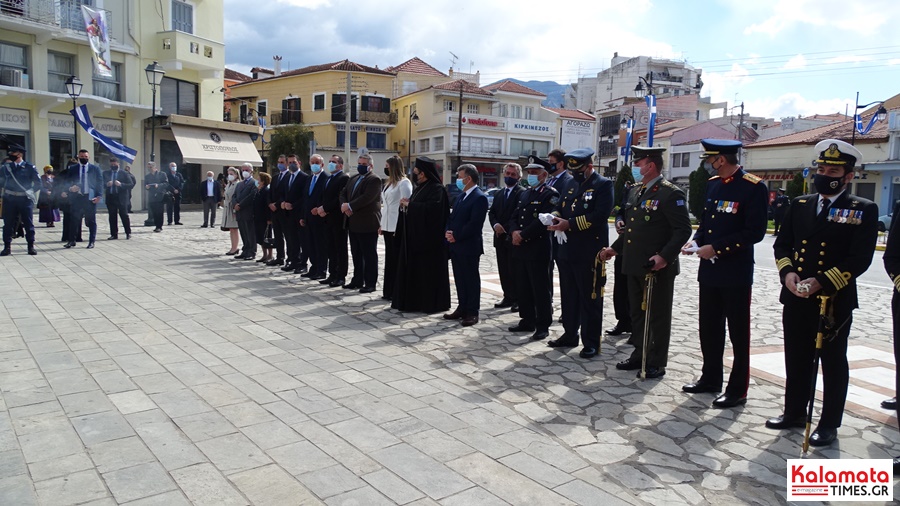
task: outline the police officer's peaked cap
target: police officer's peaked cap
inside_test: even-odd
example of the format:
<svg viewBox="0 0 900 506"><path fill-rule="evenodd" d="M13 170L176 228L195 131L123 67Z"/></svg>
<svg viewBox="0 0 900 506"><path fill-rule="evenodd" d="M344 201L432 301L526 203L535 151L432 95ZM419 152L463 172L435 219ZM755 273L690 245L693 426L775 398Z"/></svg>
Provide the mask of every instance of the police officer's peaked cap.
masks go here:
<svg viewBox="0 0 900 506"><path fill-rule="evenodd" d="M732 154L737 154L743 145L741 141L730 139L702 139L701 143L705 151L701 157L702 159L710 156Z"/></svg>
<svg viewBox="0 0 900 506"><path fill-rule="evenodd" d="M594 152L591 148L581 148L567 152L564 157L565 167L568 169L576 169L580 168L586 164L591 163Z"/></svg>
<svg viewBox="0 0 900 506"><path fill-rule="evenodd" d="M631 146L632 156L633 161L636 162L644 158L655 155L660 156L667 150L663 147L649 147L634 145Z"/></svg>
<svg viewBox="0 0 900 506"><path fill-rule="evenodd" d="M857 165L862 163L862 155L860 151L852 145L844 141L836 139L827 139L818 143L815 147L815 153L818 155L817 164L831 165L835 165L853 168Z"/></svg>
<svg viewBox="0 0 900 506"><path fill-rule="evenodd" d="M536 169L541 169L546 170L549 172L552 170L553 166L547 161L540 158L536 156L529 156L528 161L528 165L524 168L525 170Z"/></svg>
<svg viewBox="0 0 900 506"><path fill-rule="evenodd" d="M27 151L25 147L17 143L9 143L7 146L7 152L10 153L15 152L19 152L25 154Z"/></svg>

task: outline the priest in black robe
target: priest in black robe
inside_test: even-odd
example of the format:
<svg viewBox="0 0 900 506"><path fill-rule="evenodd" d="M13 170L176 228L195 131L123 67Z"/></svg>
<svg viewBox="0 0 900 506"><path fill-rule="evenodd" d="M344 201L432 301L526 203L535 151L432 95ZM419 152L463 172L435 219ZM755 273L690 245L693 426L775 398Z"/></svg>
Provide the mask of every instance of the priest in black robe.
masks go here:
<svg viewBox="0 0 900 506"><path fill-rule="evenodd" d="M400 250L397 277L392 298L392 308L407 312L438 313L450 309L450 293L447 244L444 236L450 211L448 193L441 183L434 161L424 157L416 158L412 174L415 187L409 199L401 199L401 212L396 234L400 242Z"/></svg>

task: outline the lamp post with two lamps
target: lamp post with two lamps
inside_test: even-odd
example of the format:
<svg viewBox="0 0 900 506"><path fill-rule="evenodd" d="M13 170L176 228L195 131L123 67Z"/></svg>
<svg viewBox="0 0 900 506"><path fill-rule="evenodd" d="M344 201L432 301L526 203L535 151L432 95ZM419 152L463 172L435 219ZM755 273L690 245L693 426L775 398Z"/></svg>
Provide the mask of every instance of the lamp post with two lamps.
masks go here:
<svg viewBox="0 0 900 506"><path fill-rule="evenodd" d="M884 101L875 101L867 104L861 105L858 103L859 99L859 92L856 93L856 103L854 111L853 126L851 144L855 144L855 137L858 130L861 135L867 134L874 124L876 122L885 121L887 114L887 112L884 106ZM869 124L864 130L862 127L862 120L858 113L859 109L863 109L876 104L880 104L879 108L876 112Z"/></svg>
<svg viewBox="0 0 900 506"><path fill-rule="evenodd" d="M410 113L408 124L407 149L408 154L407 165L407 171L411 173L411 128L413 124L418 125L419 119L416 110L412 109Z"/></svg>
<svg viewBox="0 0 900 506"><path fill-rule="evenodd" d="M77 107L77 99L80 95L83 88L83 84L76 76L72 75L65 82L65 87L68 95L72 98L73 106L73 122L74 134L72 146L72 157L73 159L77 158L77 151L78 123L75 119L74 112Z"/></svg>
<svg viewBox="0 0 900 506"><path fill-rule="evenodd" d="M653 86L653 75L650 71L650 81L639 75L639 80L634 89L635 96L638 98L645 98L649 110L648 133L648 147L652 147L655 127L656 113L656 98ZM644 86L646 83L646 91Z"/></svg>
<svg viewBox="0 0 900 506"><path fill-rule="evenodd" d="M151 133L151 144L150 161L155 163L155 154L156 102L157 90L165 73L163 69L156 60L146 66L145 71L147 80L151 87L152 95ZM155 226L149 206L148 206L148 215L144 225L147 226Z"/></svg>
<svg viewBox="0 0 900 506"><path fill-rule="evenodd" d="M632 110L630 115L625 114L620 123L620 130L626 130L626 137L624 145L624 151L623 166L628 164L630 156L630 147L632 142L634 127L635 108L632 105Z"/></svg>

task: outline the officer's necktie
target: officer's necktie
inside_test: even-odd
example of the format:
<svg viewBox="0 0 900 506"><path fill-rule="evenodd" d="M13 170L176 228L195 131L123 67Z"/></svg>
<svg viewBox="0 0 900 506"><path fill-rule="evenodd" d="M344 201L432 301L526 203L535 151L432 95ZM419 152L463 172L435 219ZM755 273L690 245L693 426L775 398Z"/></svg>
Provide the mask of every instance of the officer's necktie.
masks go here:
<svg viewBox="0 0 900 506"><path fill-rule="evenodd" d="M546 184L549 186L553 186L555 183L558 177L554 176L550 178L549 179Z"/></svg>
<svg viewBox="0 0 900 506"><path fill-rule="evenodd" d="M314 190L315 185L317 180L318 175L314 175L310 185L309 191L309 195L311 196Z"/></svg>
<svg viewBox="0 0 900 506"><path fill-rule="evenodd" d="M818 214L821 218L822 217L826 216L831 202L828 198L823 198L821 202L821 208Z"/></svg>
<svg viewBox="0 0 900 506"><path fill-rule="evenodd" d="M356 183L355 184L351 193L351 196L354 196L359 185L363 179L364 176L360 175L357 179Z"/></svg>
<svg viewBox="0 0 900 506"><path fill-rule="evenodd" d="M293 171L289 180L289 190L291 189L293 184L296 173L293 173Z"/></svg>
<svg viewBox="0 0 900 506"><path fill-rule="evenodd" d="M81 176L81 183L82 193L87 193L86 182L86 177L87 167L86 165L82 165Z"/></svg>

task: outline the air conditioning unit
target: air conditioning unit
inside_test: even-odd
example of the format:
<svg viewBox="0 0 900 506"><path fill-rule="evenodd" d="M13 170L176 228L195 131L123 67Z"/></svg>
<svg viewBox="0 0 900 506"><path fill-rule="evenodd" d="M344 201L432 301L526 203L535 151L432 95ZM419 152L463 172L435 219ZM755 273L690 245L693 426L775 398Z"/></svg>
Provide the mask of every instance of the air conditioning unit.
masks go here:
<svg viewBox="0 0 900 506"><path fill-rule="evenodd" d="M406 141L405 139L401 139L399 142L399 146L406 146Z"/></svg>
<svg viewBox="0 0 900 506"><path fill-rule="evenodd" d="M20 69L2 68L0 71L0 85L16 87L22 87L22 78L23 74Z"/></svg>

